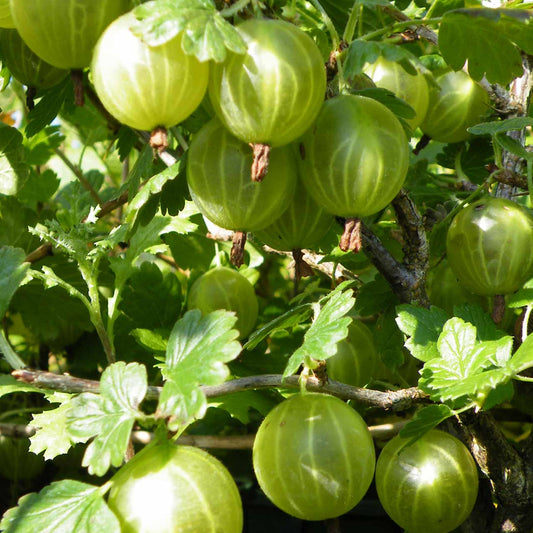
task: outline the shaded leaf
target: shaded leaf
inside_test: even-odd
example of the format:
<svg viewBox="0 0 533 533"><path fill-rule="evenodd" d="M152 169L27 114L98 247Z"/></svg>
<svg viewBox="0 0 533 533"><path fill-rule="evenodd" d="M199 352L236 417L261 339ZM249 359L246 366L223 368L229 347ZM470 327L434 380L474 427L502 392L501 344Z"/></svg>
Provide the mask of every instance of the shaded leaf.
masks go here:
<svg viewBox="0 0 533 533"><path fill-rule="evenodd" d="M417 307L408 304L404 304L397 307L398 312L397 323L401 331L410 338L405 341L405 346L415 358L425 362L439 356L437 347L437 343L443 327L448 319L447 313L441 309L433 306L429 309Z"/></svg>
<svg viewBox="0 0 533 533"><path fill-rule="evenodd" d="M417 440L429 431L437 426L449 417L453 416L454 412L451 408L444 404L440 404L438 405L431 405L418 410L412 420L405 425L400 431L400 436L403 438L407 438L411 439L409 444Z"/></svg>
<svg viewBox="0 0 533 533"><path fill-rule="evenodd" d="M529 16L517 13L516 10L509 10L482 8L470 8L451 11L443 16L439 31L439 45L443 56L447 63L455 70L460 70L468 59L468 70L471 77L475 80L479 80L485 75L489 82L506 85L513 79L521 76L523 71L521 55L516 44L530 48L533 42L533 25L529 24Z"/></svg>
<svg viewBox="0 0 533 533"><path fill-rule="evenodd" d="M275 332L280 330L284 330L292 328L306 321L312 314L312 304L304 304L293 307L283 314L275 318L264 326L251 334L243 348L247 350L252 350L263 340Z"/></svg>
<svg viewBox="0 0 533 533"><path fill-rule="evenodd" d="M529 117L516 117L510 119L481 123L467 129L469 132L475 135L494 135L498 133L504 133L508 131L519 130L529 126L533 126L533 118Z"/></svg>
<svg viewBox="0 0 533 533"><path fill-rule="evenodd" d="M0 193L7 196L16 195L22 188L29 176L29 168L26 159L24 149L22 143L23 138L20 132L15 128L0 122Z"/></svg>
<svg viewBox="0 0 533 533"><path fill-rule="evenodd" d="M25 278L29 267L29 263L24 263L26 255L22 249L9 246L4 246L0 248L0 317L3 317L15 292L18 288Z"/></svg>

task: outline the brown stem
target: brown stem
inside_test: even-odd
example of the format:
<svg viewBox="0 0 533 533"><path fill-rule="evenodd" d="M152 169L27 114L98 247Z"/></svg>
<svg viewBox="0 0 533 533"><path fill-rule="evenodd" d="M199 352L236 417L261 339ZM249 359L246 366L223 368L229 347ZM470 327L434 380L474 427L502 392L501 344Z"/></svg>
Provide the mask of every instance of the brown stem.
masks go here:
<svg viewBox="0 0 533 533"><path fill-rule="evenodd" d="M97 205L101 205L102 201L99 196L97 192L90 183L85 177L82 170L76 165L72 163L64 153L60 149L55 149L55 153L72 172L85 189L87 190Z"/></svg>
<svg viewBox="0 0 533 533"><path fill-rule="evenodd" d="M267 144L254 143L256 144L250 144L253 151L253 160L251 168L251 178L253 182L261 182L265 177L268 171L269 163L270 151L271 147Z"/></svg>
<svg viewBox="0 0 533 533"><path fill-rule="evenodd" d="M500 325L502 323L505 313L505 295L495 295L493 298L493 307L491 316L493 320L496 325Z"/></svg>
<svg viewBox="0 0 533 533"><path fill-rule="evenodd" d="M53 255L52 246L50 243L45 243L27 255L24 262L34 263L39 261L44 258L48 256Z"/></svg>
<svg viewBox="0 0 533 533"><path fill-rule="evenodd" d="M246 242L247 237L245 232L239 231L235 231L233 237L233 243L230 254L230 261L234 266L239 267L243 264L244 258L244 250Z"/></svg>
<svg viewBox="0 0 533 533"><path fill-rule="evenodd" d="M426 394L416 387L394 391L384 392L375 390L359 388L331 380L326 383L310 375L305 381L306 389L310 391L330 394L345 400L352 400L362 405L395 412L405 410L416 404L425 402L429 399ZM12 376L22 382L31 384L38 388L70 393L92 392L98 394L100 385L98 381L82 379L68 375L60 375L49 372L26 369L12 371ZM290 388L299 389L301 385L299 376L295 375L284 379L282 375L274 374L257 375L228 381L220 385L199 387L208 399L242 391L275 388ZM161 387L149 386L146 397L147 400L155 400L159 398Z"/></svg>
<svg viewBox="0 0 533 533"><path fill-rule="evenodd" d="M361 235L361 220L357 218L349 218L345 220L344 231L341 237L339 244L340 249L345 252L350 251L357 253L361 250L362 246Z"/></svg>
<svg viewBox="0 0 533 533"><path fill-rule="evenodd" d="M306 277L312 276L314 273L312 268L307 264L303 258L303 253L301 249L296 249L298 250L293 250L292 255L295 262L295 279L299 281L301 278Z"/></svg>
<svg viewBox="0 0 533 533"><path fill-rule="evenodd" d="M83 71L78 69L72 69L71 72L71 77L74 87L75 104L80 107L84 106L84 93L85 95L83 80Z"/></svg>

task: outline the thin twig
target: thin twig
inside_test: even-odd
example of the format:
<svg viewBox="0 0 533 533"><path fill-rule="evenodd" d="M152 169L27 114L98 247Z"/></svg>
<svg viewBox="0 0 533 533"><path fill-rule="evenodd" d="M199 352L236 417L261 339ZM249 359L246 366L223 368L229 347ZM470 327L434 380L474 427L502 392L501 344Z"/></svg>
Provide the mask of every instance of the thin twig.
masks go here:
<svg viewBox="0 0 533 533"><path fill-rule="evenodd" d="M306 390L313 392L327 393L345 400L352 400L362 405L382 409L388 411L403 411L418 403L427 401L427 395L416 387L386 392L355 387L331 380L325 383L314 377L308 377L306 381ZM12 371L12 374L17 380L31 384L38 388L58 391L68 393L81 393L86 392L99 393L99 382L75 377L68 375L61 375L43 371L24 369ZM297 389L301 388L300 377L296 375L283 379L283 375L273 374L253 376L228 381L220 385L214 386L205 386L199 387L208 399L242 391L272 388L292 388ZM146 399L158 399L163 388L149 385Z"/></svg>
<svg viewBox="0 0 533 533"><path fill-rule="evenodd" d="M73 164L63 152L59 149L55 149L55 153L64 163L72 172L85 189L89 192L94 201L99 205L101 205L102 201L97 192L90 183L85 177L81 169L77 166Z"/></svg>

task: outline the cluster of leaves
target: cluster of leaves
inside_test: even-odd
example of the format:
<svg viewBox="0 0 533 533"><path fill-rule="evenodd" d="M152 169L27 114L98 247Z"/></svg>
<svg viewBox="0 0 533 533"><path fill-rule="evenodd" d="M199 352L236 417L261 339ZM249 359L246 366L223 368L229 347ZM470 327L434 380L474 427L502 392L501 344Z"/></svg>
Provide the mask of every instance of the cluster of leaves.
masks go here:
<svg viewBox="0 0 533 533"><path fill-rule="evenodd" d="M180 434L208 418L208 407L221 413L225 431L255 430L259 419L284 397L280 392L246 391L232 397L208 399L202 386L220 385L228 379L271 373L289 377L301 371L302 382L336 352L336 344L347 336L351 318L362 317L371 324L384 371L375 388L419 386L433 402L417 412L401 433L415 439L448 418L467 410L487 410L512 399L514 381L533 365L533 339L525 334L518 350L509 331L499 330L481 307L457 306L451 318L444 310L401 305L396 294L363 252L356 256L338 249L339 227L335 227L321 243L321 264L341 265L358 280L331 287L331 279L325 276L303 282L296 297L287 273L288 259L267 254L258 242L248 242L244 275L255 283L262 310L258 329L240 345L234 315L223 310L204 316L197 311L184 311L188 285L210 266L228 262L229 244L207 238L205 224L188 196L184 167L188 140L209 117L203 108L172 131L165 164L155 158L143 134L125 127L109 130L107 120L89 100L83 109L74 106L72 81L38 93L37 106L27 114L20 100L22 88L13 80L3 95L2 109L17 109L22 118L19 126L0 124L0 317L5 317L0 346L6 361L0 381L0 397L24 398L22 405L34 413L30 424L38 428L31 440L31 451L53 461L79 443L86 445L82 463L91 475L102 476L123 463L133 427ZM505 85L522 73L520 50L533 55L531 13L525 10L467 7L458 1L450 11L438 0L430 8L439 25L439 46L396 45L388 37L413 25L413 19L398 23L390 14L407 8L401 1L369 0L334 2L237 2L220 10L212 0L160 0L138 3L136 33L155 46L182 32L184 50L202 60L223 61L229 53L242 53L246 47L231 22L260 11L293 21L313 36L326 56L340 43L339 32L348 45L339 55L347 79L358 76L366 63L382 57L401 63L409 73L422 55L427 66L461 68L467 60L471 77ZM506 133L533 126L533 118L490 121L470 128L475 140L458 145L434 144L412 159L406 186L422 211L439 215L429 237L434 261L440 260L451 213L470 194L458 190L449 170L481 189L490 181L485 164L499 161L502 149L525 160L532 184L533 155ZM103 500L107 488L65 479L23 498L3 518L0 529L38 531L119 531L118 522ZM66 370L79 377L99 379L99 392L55 393L17 382L7 372L39 364L42 350L51 353L47 369ZM398 225L388 210L367 221L390 254L400 262L403 258ZM401 118L411 118L413 109L385 91L372 88L365 93L388 104ZM533 308L532 288L527 285L508 302L508 308ZM429 6L421 0L408 13L419 25ZM54 252L30 265L27 258L41 245ZM18 336L15 326L20 316L26 329ZM403 371L414 364L419 373L414 378ZM105 208L117 200L114 211Z"/></svg>

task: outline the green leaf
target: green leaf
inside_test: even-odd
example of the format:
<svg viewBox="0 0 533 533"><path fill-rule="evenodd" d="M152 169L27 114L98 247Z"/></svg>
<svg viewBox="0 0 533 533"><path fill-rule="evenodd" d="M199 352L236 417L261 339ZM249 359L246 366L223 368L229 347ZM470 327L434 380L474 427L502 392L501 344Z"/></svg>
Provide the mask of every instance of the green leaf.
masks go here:
<svg viewBox="0 0 533 533"><path fill-rule="evenodd" d="M389 368L393 369L402 365L404 361L403 348L403 337L402 333L399 329L395 319L397 315L392 307L379 316L374 333L374 341L377 350L383 363Z"/></svg>
<svg viewBox="0 0 533 533"><path fill-rule="evenodd" d="M8 394L20 392L24 392L43 393L43 390L28 384L20 382L10 375L2 374L0 377L0 398Z"/></svg>
<svg viewBox="0 0 533 533"><path fill-rule="evenodd" d="M533 279L530 279L524 284L522 289L518 290L515 294L511 295L507 304L509 308L516 308L525 307L533 304Z"/></svg>
<svg viewBox="0 0 533 533"><path fill-rule="evenodd" d="M468 59L468 72L473 79L479 80L485 75L489 82L506 85L513 79L521 76L523 71L521 56L516 44L530 48L533 41L533 27L529 22L529 15L518 14L515 10L507 10L483 8L456 9L448 12L443 17L439 31L439 45L443 56L447 63L455 70L460 70Z"/></svg>
<svg viewBox="0 0 533 533"><path fill-rule="evenodd" d="M39 241L28 232L28 226L32 226L36 223L37 217L35 212L27 208L14 197L0 196L0 246L8 245L24 249L27 254L38 246Z"/></svg>
<svg viewBox="0 0 533 533"><path fill-rule="evenodd" d="M258 346L260 342L275 332L292 328L306 321L312 314L312 304L301 304L288 310L288 311L270 321L267 324L250 335L249 339L243 348L247 350L251 350Z"/></svg>
<svg viewBox="0 0 533 533"><path fill-rule="evenodd" d="M29 263L25 263L26 254L22 249L9 246L4 246L0 248L0 317L3 317L8 308L10 302L14 294L25 278L29 267Z"/></svg>
<svg viewBox="0 0 533 533"><path fill-rule="evenodd" d="M480 341L498 340L506 336L506 333L498 328L489 314L484 311L480 306L465 304L460 306L454 306L454 315L475 326L477 333L477 339Z"/></svg>
<svg viewBox="0 0 533 533"><path fill-rule="evenodd" d="M55 409L43 411L41 414L33 414L32 425L38 428L36 432L30 439L31 442L30 449L33 453L38 454L44 451L44 459L51 460L59 455L66 454L75 442L69 434L67 426L67 414L71 407L71 399L70 397Z"/></svg>
<svg viewBox="0 0 533 533"><path fill-rule="evenodd" d="M533 366L533 334L530 334L524 341L517 350L511 359L509 363L509 367L512 371L514 375Z"/></svg>
<svg viewBox="0 0 533 533"><path fill-rule="evenodd" d="M245 424L249 424L253 418L250 415L250 410L253 409L264 416L279 403L279 400L274 398L273 394L268 394L263 391L248 390L250 391L243 391L233 394L229 394L209 402L209 407L216 406L226 411L234 418Z"/></svg>
<svg viewBox="0 0 533 533"><path fill-rule="evenodd" d="M519 157L533 162L533 153L529 152L520 142L504 133L497 133L495 136L496 140L501 147L505 150L510 152Z"/></svg>
<svg viewBox="0 0 533 533"><path fill-rule="evenodd" d="M416 70L413 65L416 60L415 56L403 47L398 46L388 43L355 39L350 45L347 51L344 66L344 73L347 78L360 74L363 70L366 63L373 63L381 56L390 61L398 63L410 74L416 74Z"/></svg>
<svg viewBox="0 0 533 533"><path fill-rule="evenodd" d="M397 97L392 91L383 88L379 88L367 88L356 91L355 94L356 94L374 99L381 103L391 110L394 114L402 118L407 119L412 118L416 116L416 111L404 100Z"/></svg>
<svg viewBox="0 0 533 533"><path fill-rule="evenodd" d="M0 530L12 533L120 533L121 529L117 518L107 505L101 492L101 488L74 480L62 480L49 485L38 493L32 493L22 497L18 502L18 506L7 511L0 524Z"/></svg>
<svg viewBox="0 0 533 533"><path fill-rule="evenodd" d="M406 347L415 358L425 362L439 356L437 345L438 339L444 325L448 319L448 315L443 310L433 306L429 309L417 307L408 304L404 304L397 307L398 316L397 321L398 326L403 333L409 337L405 343Z"/></svg>
<svg viewBox="0 0 533 533"><path fill-rule="evenodd" d="M185 53L196 56L201 62L211 60L221 62L225 60L228 51L240 54L246 53L246 44L236 29L222 17L211 0L160 0L156 2L148 2L138 7L133 11L140 22L132 27L132 31L151 46L159 46L170 40L180 33L182 34L182 46Z"/></svg>
<svg viewBox="0 0 533 533"><path fill-rule="evenodd" d="M313 306L314 316L313 322L304 337L304 342L291 356L283 374L284 378L294 374L303 363L312 369L315 361L324 360L336 354L337 348L337 343L345 338L348 333L348 326L351 322L351 318L345 316L352 308L355 302L352 289L343 291L336 289Z"/></svg>
<svg viewBox="0 0 533 533"><path fill-rule="evenodd" d="M497 340L491 341L477 342L477 333L475 327L459 318L455 317L447 321L438 340L438 348L440 357L433 358L425 364L419 384L423 389L431 392L432 396L441 400L456 399L466 395L473 396L480 393L486 394L500 384L509 380L508 362L511 356L513 341L512 337L507 336ZM485 370L493 366L503 367L492 370Z"/></svg>
<svg viewBox="0 0 533 533"><path fill-rule="evenodd" d="M0 193L7 196L16 195L22 188L29 176L29 168L25 156L24 149L22 143L23 138L21 133L15 128L6 125L0 122Z"/></svg>
<svg viewBox="0 0 533 533"><path fill-rule="evenodd" d="M37 211L38 206L50 200L60 185L60 180L55 172L50 169L46 169L42 172L38 173L32 168L28 179L18 194L17 197L21 202Z"/></svg>
<svg viewBox="0 0 533 533"><path fill-rule="evenodd" d="M74 92L73 85L70 77L66 77L64 81L52 88L44 92L42 97L28 115L28 122L25 129L25 133L27 137L31 137L35 135L52 122L59 113L66 100L72 101Z"/></svg>
<svg viewBox="0 0 533 533"><path fill-rule="evenodd" d="M504 133L508 131L520 130L529 126L533 126L533 118L529 117L516 117L510 119L481 123L467 129L471 134L478 135L494 135L498 133Z"/></svg>
<svg viewBox="0 0 533 533"><path fill-rule="evenodd" d="M179 316L181 307L181 288L179 280L174 272L166 272L164 275L156 264L146 262L133 272L122 294L122 300L119 307L121 311L133 321L137 327L149 329L170 329L175 323Z"/></svg>
<svg viewBox="0 0 533 533"><path fill-rule="evenodd" d="M161 367L165 382L159 401L157 412L164 417L171 417L170 428L175 429L186 425L195 419L203 416L207 407L207 400L198 385L215 385L223 382L229 377L229 370L226 363L235 359L241 351L241 346L237 339L240 333L234 328L237 316L227 311L219 310L205 316L198 310L188 311L174 326L168 344L165 362Z"/></svg>
<svg viewBox="0 0 533 533"><path fill-rule="evenodd" d="M454 415L454 412L451 408L444 404L437 405L431 405L418 410L412 420L407 423L400 431L400 436L403 438L409 438L411 443L417 440L429 431L437 426L446 419Z"/></svg>
<svg viewBox="0 0 533 533"><path fill-rule="evenodd" d="M134 337L138 344L147 350L156 353L166 353L168 342L168 334L165 336L160 332L152 330L140 328L136 328L129 333Z"/></svg>
<svg viewBox="0 0 533 533"><path fill-rule="evenodd" d="M357 313L361 316L371 316L382 312L398 304L398 300L392 290L390 285L382 276L378 275L375 280L365 284L358 290L356 301L354 308Z"/></svg>
<svg viewBox="0 0 533 533"><path fill-rule="evenodd" d="M137 417L142 416L138 409L139 405L145 397L147 389L147 376L145 367L137 363L127 364L123 362L118 362L108 367L103 373L100 382L100 394L84 393L73 399L71 407L67 414L68 433L74 438L83 441L95 437L87 448L83 461L83 466L87 466L89 473L101 476L106 473L110 466L118 467L122 464L129 442L130 434L134 423Z"/></svg>
<svg viewBox="0 0 533 533"><path fill-rule="evenodd" d="M126 222L132 226L134 225L137 215L141 208L147 204L151 197L160 193L167 182L176 179L183 165L181 160L150 178L149 180L134 197L129 204L126 213Z"/></svg>

